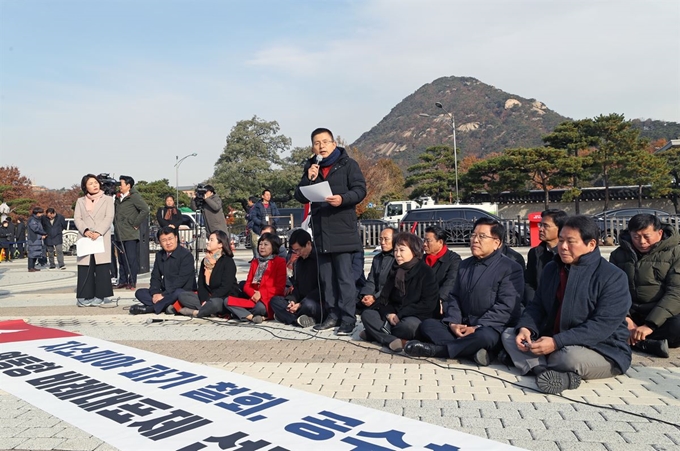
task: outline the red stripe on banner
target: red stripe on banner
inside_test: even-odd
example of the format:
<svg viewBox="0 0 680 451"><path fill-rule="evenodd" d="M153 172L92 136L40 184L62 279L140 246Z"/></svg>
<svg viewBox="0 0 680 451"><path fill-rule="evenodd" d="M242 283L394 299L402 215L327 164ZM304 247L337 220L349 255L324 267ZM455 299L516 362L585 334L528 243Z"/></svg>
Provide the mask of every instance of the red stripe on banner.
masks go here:
<svg viewBox="0 0 680 451"><path fill-rule="evenodd" d="M24 320L9 320L0 322L0 343L6 343L56 338L80 336L80 334L70 332L61 330L34 326L25 322Z"/></svg>

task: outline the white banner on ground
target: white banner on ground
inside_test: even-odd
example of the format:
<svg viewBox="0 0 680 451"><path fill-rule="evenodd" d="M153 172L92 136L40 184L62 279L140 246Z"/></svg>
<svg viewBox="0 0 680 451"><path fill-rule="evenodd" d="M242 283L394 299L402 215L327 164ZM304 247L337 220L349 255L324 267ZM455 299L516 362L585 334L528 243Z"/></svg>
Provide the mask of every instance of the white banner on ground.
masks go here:
<svg viewBox="0 0 680 451"><path fill-rule="evenodd" d="M376 410L277 385L226 371L183 361L97 339L54 329L35 327L20 321L0 322L0 388L122 450L177 450L181 451L216 450L290 451L318 449L352 451L425 450L440 451L475 450L511 450L516 448L463 433Z"/></svg>

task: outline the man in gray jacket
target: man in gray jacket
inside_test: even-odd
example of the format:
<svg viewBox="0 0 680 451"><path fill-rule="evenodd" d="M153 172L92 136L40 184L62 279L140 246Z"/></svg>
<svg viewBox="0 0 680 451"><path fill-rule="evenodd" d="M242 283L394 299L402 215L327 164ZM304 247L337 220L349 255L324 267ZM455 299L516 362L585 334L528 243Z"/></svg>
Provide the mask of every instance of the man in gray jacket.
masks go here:
<svg viewBox="0 0 680 451"><path fill-rule="evenodd" d="M221 198L215 193L215 188L211 185L204 185L203 188L205 193L203 198L198 201L194 197L191 202L191 208L194 210L201 210L205 221L206 241L212 233L218 230L221 230L228 234L226 226L225 216L223 211Z"/></svg>
<svg viewBox="0 0 680 451"><path fill-rule="evenodd" d="M135 182L131 176L120 175L120 191L115 201L114 231L119 263L119 274L118 285L114 288L125 289L136 289L137 275L139 271L139 255L140 227L144 221L148 220L149 208L134 186Z"/></svg>

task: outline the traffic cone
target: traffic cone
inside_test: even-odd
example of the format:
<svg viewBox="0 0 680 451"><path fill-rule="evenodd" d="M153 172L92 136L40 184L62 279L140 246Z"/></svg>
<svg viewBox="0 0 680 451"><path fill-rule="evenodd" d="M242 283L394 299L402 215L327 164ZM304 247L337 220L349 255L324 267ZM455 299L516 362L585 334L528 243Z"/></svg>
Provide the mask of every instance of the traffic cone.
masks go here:
<svg viewBox="0 0 680 451"><path fill-rule="evenodd" d="M3 248L1 249L0 250L0 261L2 261L6 259L5 249Z"/></svg>

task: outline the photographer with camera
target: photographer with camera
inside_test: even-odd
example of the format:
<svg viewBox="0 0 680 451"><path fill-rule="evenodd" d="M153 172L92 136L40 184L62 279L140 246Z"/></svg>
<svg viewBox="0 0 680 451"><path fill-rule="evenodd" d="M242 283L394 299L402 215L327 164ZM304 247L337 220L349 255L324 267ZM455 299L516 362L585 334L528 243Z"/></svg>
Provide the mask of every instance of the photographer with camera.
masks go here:
<svg viewBox="0 0 680 451"><path fill-rule="evenodd" d="M139 228L148 217L150 209L134 186L135 180L131 176L120 175L120 192L115 201L115 218L114 227L120 267L118 284L115 288L124 289L136 289L137 275L139 271L139 249L140 233Z"/></svg>
<svg viewBox="0 0 680 451"><path fill-rule="evenodd" d="M226 225L225 216L222 207L222 200L215 192L213 185L207 185L199 184L196 188L194 197L191 202L191 208L194 210L201 210L205 221L206 235L208 237L213 233L218 230L228 233Z"/></svg>

